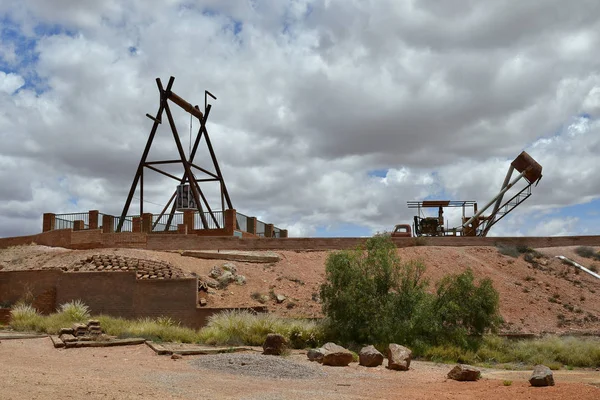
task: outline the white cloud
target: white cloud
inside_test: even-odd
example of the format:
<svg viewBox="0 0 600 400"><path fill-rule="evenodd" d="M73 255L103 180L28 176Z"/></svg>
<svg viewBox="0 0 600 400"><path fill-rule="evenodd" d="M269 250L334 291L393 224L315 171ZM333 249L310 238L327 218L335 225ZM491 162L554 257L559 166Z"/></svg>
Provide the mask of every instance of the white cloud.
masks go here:
<svg viewBox="0 0 600 400"><path fill-rule="evenodd" d="M351 224L381 232L413 217L405 201L422 199L430 195L486 202L499 190L510 161L525 149L544 166L544 178L526 203L491 231L509 234L529 234L551 229L549 215L534 223L526 215L592 200L600 194L600 178L595 172L600 146L599 104L600 60L590 55L600 39L600 6L590 1L569 5L570 12L557 19L553 10L564 5L557 0L512 3L359 1L338 0L241 2L237 1L110 1L100 2L17 0L0 3L0 15L13 20L22 35L35 42L32 59L9 37L0 37L6 58L17 72L0 72L0 217L13 222L0 225L0 236L37 230L41 212L96 208L108 213L120 213L152 123L143 115L156 113L159 98L154 78L176 76L174 92L200 106L206 88L217 96L207 126L236 209L290 229L290 235L313 235L318 227ZM175 183L148 174L146 199L156 203L167 202ZM150 158L171 158L176 154L165 123L161 125ZM186 149L190 118L176 110L177 125ZM198 164L207 165L207 153L198 153ZM384 178L369 176L371 171L388 171ZM160 211L161 207L148 203L145 210ZM576 223L568 232L582 232Z"/></svg>
<svg viewBox="0 0 600 400"><path fill-rule="evenodd" d="M0 91L10 95L12 94L24 85L25 81L22 77L16 74L12 73L7 74L0 70Z"/></svg>

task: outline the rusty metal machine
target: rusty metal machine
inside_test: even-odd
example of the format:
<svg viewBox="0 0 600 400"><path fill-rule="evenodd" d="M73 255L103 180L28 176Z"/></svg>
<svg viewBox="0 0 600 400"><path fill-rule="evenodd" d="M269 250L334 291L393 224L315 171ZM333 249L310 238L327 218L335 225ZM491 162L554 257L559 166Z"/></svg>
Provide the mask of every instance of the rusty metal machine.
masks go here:
<svg viewBox="0 0 600 400"><path fill-rule="evenodd" d="M542 177L542 166L538 163L524 150L511 164L499 193L495 196L482 208L478 211L476 201L452 201L446 200L408 201L408 207L418 209L418 215L414 217L413 231L415 236L486 236L491 228L519 205L531 196L531 189L533 185L537 186ZM443 215L445 207L462 207L462 225L452 228L444 228L444 219ZM527 182L526 186L504 203L502 201L506 193L518 182L524 178ZM421 212L423 208L438 208L438 217L422 217ZM472 207L474 215L466 218L466 207ZM488 217L482 214L494 205ZM512 176L516 169L519 174L511 181Z"/></svg>

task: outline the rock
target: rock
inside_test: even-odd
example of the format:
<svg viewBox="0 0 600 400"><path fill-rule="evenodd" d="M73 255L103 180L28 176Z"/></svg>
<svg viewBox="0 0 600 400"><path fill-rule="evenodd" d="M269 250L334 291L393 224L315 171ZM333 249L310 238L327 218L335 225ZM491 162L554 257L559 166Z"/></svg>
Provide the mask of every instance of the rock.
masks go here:
<svg viewBox="0 0 600 400"><path fill-rule="evenodd" d="M228 271L232 273L234 276L237 272L237 269L235 265L232 263L228 263L230 262L223 264L222 268L224 271Z"/></svg>
<svg viewBox="0 0 600 400"><path fill-rule="evenodd" d="M200 298L199 301L200 306L206 306L207 304L207 300L203 298Z"/></svg>
<svg viewBox="0 0 600 400"><path fill-rule="evenodd" d="M244 285L246 282L246 277L243 275L236 275L235 278L235 283L238 285Z"/></svg>
<svg viewBox="0 0 600 400"><path fill-rule="evenodd" d="M217 280L210 277L202 277L202 280L203 282L207 287L215 289L218 288L219 284L219 283Z"/></svg>
<svg viewBox="0 0 600 400"><path fill-rule="evenodd" d="M73 328L61 328L59 332L59 335L66 334L72 335L74 331L73 332Z"/></svg>
<svg viewBox="0 0 600 400"><path fill-rule="evenodd" d="M322 346L320 350L322 351L323 355L322 361L323 365L338 366L346 366L353 361L353 357L352 353L348 350L332 342L329 342Z"/></svg>
<svg viewBox="0 0 600 400"><path fill-rule="evenodd" d="M481 372L477 369L469 365L457 364L447 375L448 378L458 381L477 381L481 376Z"/></svg>
<svg viewBox="0 0 600 400"><path fill-rule="evenodd" d="M282 303L286 300L286 296L285 296L281 294L277 294L276 296L276 300L277 304L281 304Z"/></svg>
<svg viewBox="0 0 600 400"><path fill-rule="evenodd" d="M281 355L287 348L287 341L282 335L273 333L269 333L267 336L265 341L263 345L263 355Z"/></svg>
<svg viewBox="0 0 600 400"><path fill-rule="evenodd" d="M364 347L360 350L359 355L359 365L367 367L376 367L382 365L384 358L383 354L378 351L374 346L370 345L371 346Z"/></svg>
<svg viewBox="0 0 600 400"><path fill-rule="evenodd" d="M182 355L174 353L174 354L171 355L171 359L177 360L178 359L182 359Z"/></svg>
<svg viewBox="0 0 600 400"><path fill-rule="evenodd" d="M223 273L223 270L220 268L216 266L214 266L211 270L209 274L210 277L214 279L218 279Z"/></svg>
<svg viewBox="0 0 600 400"><path fill-rule="evenodd" d="M307 351L307 356L310 361L316 361L320 363L322 362L323 358L323 351L320 349L311 349Z"/></svg>
<svg viewBox="0 0 600 400"><path fill-rule="evenodd" d="M409 369L412 356L412 351L405 347L397 344L389 344L387 353L388 363L387 369L388 368L393 370L406 371Z"/></svg>
<svg viewBox="0 0 600 400"><path fill-rule="evenodd" d="M88 327L93 326L100 326L100 321L98 320L94 320L90 319L89 321L88 319L87 325Z"/></svg>
<svg viewBox="0 0 600 400"><path fill-rule="evenodd" d="M228 271L225 271L218 279L219 286L222 287L226 287L229 283L233 282L235 278L234 277L232 273Z"/></svg>
<svg viewBox="0 0 600 400"><path fill-rule="evenodd" d="M77 339L74 335L70 334L61 334L59 337L59 339L65 343L69 342L73 342L77 341Z"/></svg>
<svg viewBox="0 0 600 400"><path fill-rule="evenodd" d="M537 387L550 386L554 386L554 382L553 375L552 371L547 366L541 365L535 365L532 375L529 380L531 385Z"/></svg>

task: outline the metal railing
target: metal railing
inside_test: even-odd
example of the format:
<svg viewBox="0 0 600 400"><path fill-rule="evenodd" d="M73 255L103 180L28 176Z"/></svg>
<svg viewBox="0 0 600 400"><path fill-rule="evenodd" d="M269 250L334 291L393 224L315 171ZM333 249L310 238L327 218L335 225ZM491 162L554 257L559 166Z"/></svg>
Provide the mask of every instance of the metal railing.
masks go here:
<svg viewBox="0 0 600 400"><path fill-rule="evenodd" d="M125 216L123 222L123 224L121 228L121 232L133 232L133 218L140 217L137 215L133 215L135 216ZM113 231L116 232L118 226L121 218L116 216L115 216L113 220Z"/></svg>
<svg viewBox="0 0 600 400"><path fill-rule="evenodd" d="M224 215L223 211L212 211L215 218L217 223L216 224L209 212L204 212L205 217L208 225L208 227L204 227L199 212L194 213L194 229L217 229L224 228Z"/></svg>
<svg viewBox="0 0 600 400"><path fill-rule="evenodd" d="M84 225L85 229L89 229L89 213L78 213L56 214L55 219L54 229L72 229L75 221L82 220L84 221Z"/></svg>
<svg viewBox="0 0 600 400"><path fill-rule="evenodd" d="M256 223L256 233L254 233L258 236L263 237L265 236L266 225L264 222L257 220Z"/></svg>
<svg viewBox="0 0 600 400"><path fill-rule="evenodd" d="M237 224L236 229L245 232L247 232L248 228L248 217L245 215L240 213L236 213L236 222Z"/></svg>
<svg viewBox="0 0 600 400"><path fill-rule="evenodd" d="M152 232L177 231L178 224L183 224L184 218L183 220L184 213L174 213L170 224L168 224L169 220L169 215L165 214L160 217L158 216L153 216L152 223Z"/></svg>

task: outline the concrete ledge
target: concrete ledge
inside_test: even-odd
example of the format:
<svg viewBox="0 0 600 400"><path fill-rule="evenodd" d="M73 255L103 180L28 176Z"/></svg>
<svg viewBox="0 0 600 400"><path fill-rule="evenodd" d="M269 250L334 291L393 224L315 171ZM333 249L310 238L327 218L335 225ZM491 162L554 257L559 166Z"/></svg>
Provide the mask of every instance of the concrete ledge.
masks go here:
<svg viewBox="0 0 600 400"><path fill-rule="evenodd" d="M155 343L151 341L144 342L158 355L170 355L174 354L183 355L206 355L227 353L249 351L254 351L254 349L250 347L233 346L225 347L205 346L194 344L170 343Z"/></svg>
<svg viewBox="0 0 600 400"><path fill-rule="evenodd" d="M280 257L277 255L261 254L243 253L231 251L220 252L212 251L185 251L181 252L182 256L199 258L204 259L215 259L241 262L262 263L271 263L280 261Z"/></svg>
<svg viewBox="0 0 600 400"><path fill-rule="evenodd" d="M111 347L115 346L136 345L143 344L147 341L143 338L129 338L127 339L116 339L108 341L85 341L69 342L65 343L65 348L73 348L96 347Z"/></svg>

